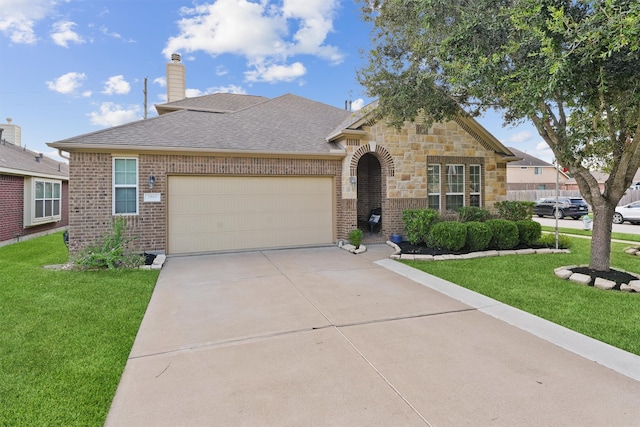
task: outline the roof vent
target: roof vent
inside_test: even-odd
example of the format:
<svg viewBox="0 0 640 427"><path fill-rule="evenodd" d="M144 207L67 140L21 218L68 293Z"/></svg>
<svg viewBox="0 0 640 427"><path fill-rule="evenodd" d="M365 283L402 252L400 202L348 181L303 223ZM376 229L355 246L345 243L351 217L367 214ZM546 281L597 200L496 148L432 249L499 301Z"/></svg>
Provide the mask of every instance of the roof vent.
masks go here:
<svg viewBox="0 0 640 427"><path fill-rule="evenodd" d="M181 57L180 54L175 53L171 55L171 58L172 62L177 63L179 63L181 61Z"/></svg>

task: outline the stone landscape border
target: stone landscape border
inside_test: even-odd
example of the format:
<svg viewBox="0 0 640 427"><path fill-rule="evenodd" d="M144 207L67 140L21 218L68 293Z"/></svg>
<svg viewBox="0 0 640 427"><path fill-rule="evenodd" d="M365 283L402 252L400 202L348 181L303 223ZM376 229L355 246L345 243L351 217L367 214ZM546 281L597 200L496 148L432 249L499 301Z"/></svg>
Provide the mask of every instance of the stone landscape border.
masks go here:
<svg viewBox="0 0 640 427"><path fill-rule="evenodd" d="M401 249L398 245L390 241L385 242L390 246L395 249L395 253L390 256L391 259L398 260L440 261L462 259L469 259L510 255L550 254L555 253L570 253L570 249L556 249L552 248L505 250L492 250L466 253L457 255L453 254L437 255L411 254L402 254Z"/></svg>
<svg viewBox="0 0 640 427"><path fill-rule="evenodd" d="M577 266L577 265L569 266L559 267L554 270L557 277L580 284L589 286L591 282L591 276L586 274L572 272L570 269L582 267L588 267L588 265ZM616 269L616 271L620 271L631 275L637 278L637 280L633 280L626 284L621 284L620 291L629 292L640 292L640 275L622 270ZM616 282L602 278L596 277L593 286L600 289L607 290L611 290L616 286Z"/></svg>

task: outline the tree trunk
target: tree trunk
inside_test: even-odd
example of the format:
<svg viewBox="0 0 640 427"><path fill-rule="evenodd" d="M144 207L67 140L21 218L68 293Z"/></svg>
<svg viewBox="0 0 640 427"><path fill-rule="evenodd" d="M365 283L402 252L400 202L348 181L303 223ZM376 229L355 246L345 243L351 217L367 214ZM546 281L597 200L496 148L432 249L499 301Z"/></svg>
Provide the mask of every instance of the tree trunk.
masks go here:
<svg viewBox="0 0 640 427"><path fill-rule="evenodd" d="M611 207L609 203L600 203L597 205L591 205L594 213L591 246L591 252L589 268L598 271L610 271L611 234L612 230L612 218L615 211L615 205Z"/></svg>

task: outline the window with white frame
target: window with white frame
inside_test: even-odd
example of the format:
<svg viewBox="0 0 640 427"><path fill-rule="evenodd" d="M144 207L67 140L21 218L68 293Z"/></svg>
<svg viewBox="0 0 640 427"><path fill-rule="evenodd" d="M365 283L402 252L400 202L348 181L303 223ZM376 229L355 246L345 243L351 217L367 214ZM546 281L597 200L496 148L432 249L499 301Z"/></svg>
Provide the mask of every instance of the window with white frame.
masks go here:
<svg viewBox="0 0 640 427"><path fill-rule="evenodd" d="M428 201L428 208L436 210L440 210L440 196L441 192L440 177L440 164L427 164L427 179Z"/></svg>
<svg viewBox="0 0 640 427"><path fill-rule="evenodd" d="M446 210L456 210L464 206L464 165L460 164L448 164L446 167Z"/></svg>
<svg viewBox="0 0 640 427"><path fill-rule="evenodd" d="M534 167L534 175L542 175L543 171L542 172L542 167Z"/></svg>
<svg viewBox="0 0 640 427"><path fill-rule="evenodd" d="M473 164L469 166L470 196L469 206L481 207L481 193L482 189L481 180L481 165L475 165Z"/></svg>
<svg viewBox="0 0 640 427"><path fill-rule="evenodd" d="M117 215L122 214L138 214L138 158L113 158L113 213Z"/></svg>
<svg viewBox="0 0 640 427"><path fill-rule="evenodd" d="M43 179L34 177L25 181L24 192L24 201L25 205L23 222L25 227L33 226L51 222L61 221L62 217L61 213L62 199L62 182L59 180Z"/></svg>

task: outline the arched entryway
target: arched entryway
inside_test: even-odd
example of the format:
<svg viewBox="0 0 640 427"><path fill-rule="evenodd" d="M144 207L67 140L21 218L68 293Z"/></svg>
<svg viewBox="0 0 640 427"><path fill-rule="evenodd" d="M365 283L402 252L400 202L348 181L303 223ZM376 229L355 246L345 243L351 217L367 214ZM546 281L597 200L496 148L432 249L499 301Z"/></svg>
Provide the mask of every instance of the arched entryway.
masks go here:
<svg viewBox="0 0 640 427"><path fill-rule="evenodd" d="M382 170L380 162L374 154L366 153L359 159L357 167L357 216L360 228L362 228L366 235L372 232L372 226L367 222L373 209L382 209L383 188L382 183ZM373 233L380 233L382 224L381 223L373 227Z"/></svg>

